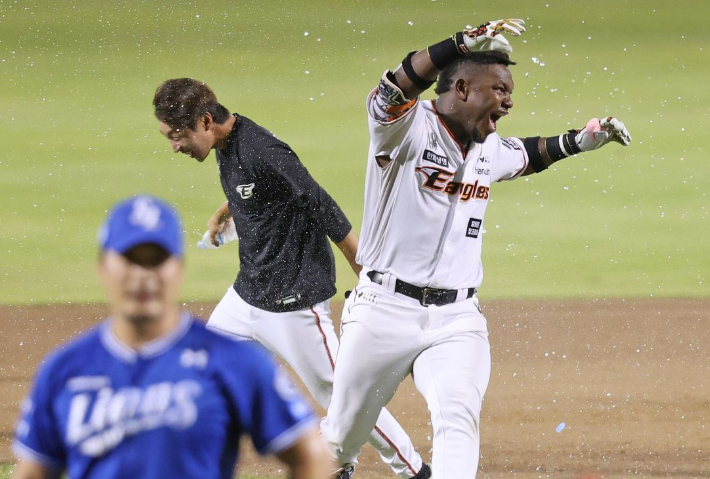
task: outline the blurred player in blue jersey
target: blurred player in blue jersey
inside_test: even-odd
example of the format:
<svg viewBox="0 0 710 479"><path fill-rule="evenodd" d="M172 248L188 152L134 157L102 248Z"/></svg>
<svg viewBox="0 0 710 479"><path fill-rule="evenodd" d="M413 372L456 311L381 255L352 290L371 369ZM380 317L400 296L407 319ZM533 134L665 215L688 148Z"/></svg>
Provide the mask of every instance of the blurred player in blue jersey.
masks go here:
<svg viewBox="0 0 710 479"><path fill-rule="evenodd" d="M318 434L318 426L311 409L265 351L252 343L232 341L205 329L203 323L178 307L178 294L184 273L182 232L178 216L171 207L151 196L137 196L115 205L100 232L99 275L108 295L113 316L102 324L53 352L43 363L30 394L24 402L12 446L19 460L13 479L35 479L59 477L65 472L70 478L169 478L232 479L238 456L238 442L243 433L250 436L256 449L263 454L274 454L285 463L293 479L325 479L333 468Z"/></svg>

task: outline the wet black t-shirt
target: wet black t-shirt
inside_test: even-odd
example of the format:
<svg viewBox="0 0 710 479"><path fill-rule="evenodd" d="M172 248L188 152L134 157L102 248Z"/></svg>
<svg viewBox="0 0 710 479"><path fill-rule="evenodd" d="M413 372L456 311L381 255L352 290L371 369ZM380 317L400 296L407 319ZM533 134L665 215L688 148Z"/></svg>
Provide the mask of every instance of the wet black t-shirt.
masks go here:
<svg viewBox="0 0 710 479"><path fill-rule="evenodd" d="M327 299L335 294L335 274L334 259L328 236L336 243L343 240L351 229L351 225L338 205L313 178L290 147L267 130L245 117L237 114L226 148L216 151L221 181L239 237L240 270L234 285L236 292L249 304L268 311L283 312L304 309Z"/></svg>

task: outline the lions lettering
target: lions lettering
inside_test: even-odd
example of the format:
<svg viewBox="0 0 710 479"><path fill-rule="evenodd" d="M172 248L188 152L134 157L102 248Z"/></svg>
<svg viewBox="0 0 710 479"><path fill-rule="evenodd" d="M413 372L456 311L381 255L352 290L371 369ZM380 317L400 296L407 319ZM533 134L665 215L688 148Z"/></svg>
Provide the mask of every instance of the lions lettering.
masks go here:
<svg viewBox="0 0 710 479"><path fill-rule="evenodd" d="M485 185L479 185L478 179L475 183L458 182L451 179L455 174L444 169L431 166L421 166L414 170L425 175L425 181L422 186L430 190L439 191L452 195L460 194L460 200L464 202L468 201L472 198L478 200L488 200L490 187Z"/></svg>
<svg viewBox="0 0 710 479"><path fill-rule="evenodd" d="M197 418L197 408L194 400L203 392L200 384L193 380L184 380L176 383L168 382L156 383L145 388L129 387L115 391L109 387L104 387L94 394L88 393L77 394L72 399L70 406L66 437L69 446L77 445L83 454L94 457L101 456L116 446L126 437L144 431L166 426L178 429L186 429L193 425Z"/></svg>

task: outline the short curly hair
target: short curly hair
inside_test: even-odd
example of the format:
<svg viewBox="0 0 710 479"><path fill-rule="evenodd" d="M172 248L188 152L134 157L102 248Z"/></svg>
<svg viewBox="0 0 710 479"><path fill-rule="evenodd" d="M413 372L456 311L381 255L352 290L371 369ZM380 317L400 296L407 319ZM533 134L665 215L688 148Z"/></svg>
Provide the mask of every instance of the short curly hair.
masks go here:
<svg viewBox="0 0 710 479"><path fill-rule="evenodd" d="M437 79L437 84L434 92L438 95L449 91L454 81L454 76L458 73L460 69L470 65L477 67L484 65L500 64L506 66L515 65L516 63L510 59L507 53L496 51L488 51L484 52L472 52L458 58L446 66L440 73Z"/></svg>
<svg viewBox="0 0 710 479"><path fill-rule="evenodd" d="M190 78L168 79L158 87L153 98L153 103L156 118L174 128L180 128L195 129L199 118L205 114L210 113L214 121L219 124L224 124L228 119L231 113L224 106L220 104L211 88L204 83Z"/></svg>

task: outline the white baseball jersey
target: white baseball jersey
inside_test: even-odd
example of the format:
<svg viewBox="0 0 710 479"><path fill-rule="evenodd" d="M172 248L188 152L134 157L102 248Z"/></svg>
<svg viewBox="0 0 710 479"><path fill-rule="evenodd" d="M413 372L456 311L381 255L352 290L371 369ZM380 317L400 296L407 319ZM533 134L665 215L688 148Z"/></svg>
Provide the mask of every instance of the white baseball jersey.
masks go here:
<svg viewBox="0 0 710 479"><path fill-rule="evenodd" d="M446 289L480 287L483 275L481 251L485 212L490 196L490 187L493 182L518 178L528 165L528 158L521 140L514 138L502 138L496 134L490 134L482 145L472 142L466 150L450 132L437 111L434 101L413 100L401 106L386 96L388 80L385 75L380 86L371 92L367 100L369 128L371 137L366 178L364 214L357 259L364 267L391 274L402 280L415 285ZM379 167L376 156L387 155L392 161L385 167Z"/></svg>

